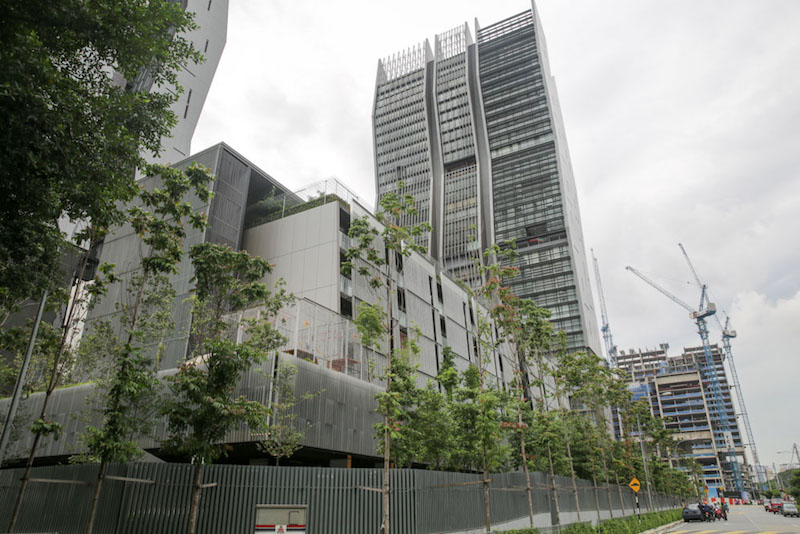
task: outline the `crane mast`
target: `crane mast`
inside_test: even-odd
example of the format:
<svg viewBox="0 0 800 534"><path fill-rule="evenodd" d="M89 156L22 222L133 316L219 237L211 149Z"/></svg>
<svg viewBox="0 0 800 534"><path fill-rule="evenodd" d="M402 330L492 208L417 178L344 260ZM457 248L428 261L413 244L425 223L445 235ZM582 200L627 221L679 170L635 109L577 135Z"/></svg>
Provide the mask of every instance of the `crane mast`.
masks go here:
<svg viewBox="0 0 800 534"><path fill-rule="evenodd" d="M735 389L740 415L745 428L747 439L747 444L750 448L754 464L754 469L758 484L764 489L766 489L766 477L761 466L757 451L756 445L737 372L731 346L731 340L737 336L736 331L730 328L730 317L726 316L724 327L718 316L714 315L715 319L722 333L722 342L726 359L728 363L733 385L731 386ZM692 273L696 283L700 287L704 287L683 245L680 242L678 245L690 270ZM708 293L705 292L706 303L708 301Z"/></svg>
<svg viewBox="0 0 800 534"><path fill-rule="evenodd" d="M734 483L737 491L741 494L743 490L742 480L737 457L732 441L728 442L726 437L732 433L725 410L723 397L717 370L709 340L709 333L706 318L716 314L716 307L713 303L707 302L707 288L703 284L701 292L700 306L696 310L679 298L660 286L632 267L627 265L627 269L674 302L690 312L690 316L696 324L702 343L704 358L704 369L714 403L714 412L719 428L717 432L712 429L713 439L719 449L725 450L733 473Z"/></svg>
<svg viewBox="0 0 800 534"><path fill-rule="evenodd" d="M602 324L601 329L603 336L605 346L609 361L612 366L616 368L616 346L614 345L613 338L610 328L605 300L598 263L597 259L592 249L591 251L593 260L594 270L600 303L601 315L601 320Z"/></svg>

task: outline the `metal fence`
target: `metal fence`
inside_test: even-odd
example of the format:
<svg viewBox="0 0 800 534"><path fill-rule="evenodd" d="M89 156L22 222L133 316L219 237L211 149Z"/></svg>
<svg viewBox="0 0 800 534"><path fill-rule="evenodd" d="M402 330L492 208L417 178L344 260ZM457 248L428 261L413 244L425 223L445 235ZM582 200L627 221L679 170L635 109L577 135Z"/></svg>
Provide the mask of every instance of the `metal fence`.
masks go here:
<svg viewBox="0 0 800 534"><path fill-rule="evenodd" d="M254 531L256 506L261 504L308 505L308 533L313 534L378 534L381 520L381 493L370 490L381 488L383 477L382 469L361 469L227 465L212 465L205 468L204 483L217 483L215 487L204 489L200 504L198 534L250 534ZM185 530L190 499L193 466L186 464L131 463L109 466L108 475L153 480L150 484L118 480L106 480L101 496L95 532L119 534L171 534ZM483 523L483 494L480 475L397 468L391 472L392 496L392 532L418 534L462 531L481 527ZM98 465L66 465L34 468L32 476L50 482L32 482L28 487L17 532L57 532L62 534L84 532ZM523 473L492 474L490 506L493 524L497 524L528 517ZM0 531L7 526L22 473L21 469L0 470ZM613 486L609 493L604 486L598 490L601 510L607 510L608 494L618 517L623 509L628 516L633 512L632 491ZM536 514L551 513L551 500L547 475L531 472ZM574 516L575 502L571 478L557 477L562 524ZM590 483L580 480L578 490L584 521L596 518L594 490ZM655 509L677 506L677 499L658 495Z"/></svg>

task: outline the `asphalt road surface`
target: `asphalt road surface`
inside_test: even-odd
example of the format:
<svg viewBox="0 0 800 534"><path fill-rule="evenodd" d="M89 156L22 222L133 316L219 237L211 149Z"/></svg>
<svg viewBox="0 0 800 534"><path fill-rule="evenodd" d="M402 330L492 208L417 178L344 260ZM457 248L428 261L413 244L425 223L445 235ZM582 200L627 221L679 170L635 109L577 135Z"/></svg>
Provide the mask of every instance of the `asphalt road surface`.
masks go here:
<svg viewBox="0 0 800 534"><path fill-rule="evenodd" d="M793 517L785 517L779 514L775 514L765 511L763 506L753 505L740 505L738 506L730 506L728 521L720 520L712 522L700 522L682 523L670 530L668 534L751 534L755 533L766 534L800 534L800 519Z"/></svg>

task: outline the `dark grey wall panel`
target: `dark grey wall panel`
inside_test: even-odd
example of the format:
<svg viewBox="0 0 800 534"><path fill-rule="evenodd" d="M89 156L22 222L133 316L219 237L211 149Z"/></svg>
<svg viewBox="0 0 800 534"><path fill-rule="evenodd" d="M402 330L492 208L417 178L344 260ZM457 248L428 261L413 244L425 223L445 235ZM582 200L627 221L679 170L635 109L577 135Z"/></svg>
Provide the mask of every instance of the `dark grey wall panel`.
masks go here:
<svg viewBox="0 0 800 534"><path fill-rule="evenodd" d="M203 482L218 484L203 491L200 503L198 534L249 534L253 532L256 504L308 505L308 534L373 534L378 531L381 519L381 494L367 489L381 487L384 472L379 469L361 469L220 465L204 467ZM155 484L146 484L107 480L101 494L97 531L112 534L170 534L183 531L187 522L193 466L188 464L142 464L110 465L109 474L151 480ZM423 534L480 528L483 523L482 484L463 484L479 481L481 475L405 469L391 471L392 531L407 534ZM84 531L93 488L88 485L32 483L22 511L18 532L40 532L79 533ZM522 473L492 474L491 513L493 524L527 517L527 504ZM96 464L34 468L34 477L89 482L94 485L97 474ZM5 525L9 519L22 469L0 471L0 524ZM546 475L532 472L535 514L547 512L550 506ZM586 481L579 481L584 492L581 500L583 520L591 520L595 512L591 489ZM654 498L659 508L676 507L677 500L658 495ZM559 485L568 495L571 482L559 477Z"/></svg>

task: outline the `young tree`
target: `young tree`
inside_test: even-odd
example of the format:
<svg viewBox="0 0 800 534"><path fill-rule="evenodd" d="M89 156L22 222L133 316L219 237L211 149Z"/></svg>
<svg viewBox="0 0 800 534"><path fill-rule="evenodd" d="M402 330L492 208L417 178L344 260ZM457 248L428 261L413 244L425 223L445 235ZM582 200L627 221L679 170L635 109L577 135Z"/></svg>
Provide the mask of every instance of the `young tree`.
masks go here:
<svg viewBox="0 0 800 534"><path fill-rule="evenodd" d="M297 367L293 364L278 357L278 361L275 374L273 376L274 398L270 405L271 422L265 433L265 438L258 446L274 457L277 466L282 458L290 458L301 446L302 439L306 435L304 430L298 429L296 408L298 399L296 384ZM313 399L318 393L306 392L298 396L301 402Z"/></svg>
<svg viewBox="0 0 800 534"><path fill-rule="evenodd" d="M519 299L506 284L508 279L518 275L520 270L512 265L517 255L513 243L503 251L495 244L486 251L487 264L483 271L489 276L484 292L492 298L493 304L490 315L498 329L500 336L496 343L510 342L516 349L516 354L511 363L513 374L511 400L517 421L506 423L506 427L514 430L513 440L518 444L520 459L524 475L530 527L534 527L534 513L532 491L530 480L528 454L526 443L527 414L532 406L530 400L525 394L524 376L529 360L532 339L528 334L528 327L536 328L536 324L530 325L531 320L535 323L539 313L534 301Z"/></svg>
<svg viewBox="0 0 800 534"><path fill-rule="evenodd" d="M349 276L354 268L359 275L368 280L368 285L375 290L384 289L383 301L373 305L363 303L358 307L355 323L365 346L380 346L380 339L384 337L383 348L386 358L386 367L384 375L385 390L379 397L379 412L385 417L381 427L383 438L384 476L382 534L390 534L390 511L389 507L391 443L393 437L399 437L393 417L395 398L392 391L392 383L394 376L392 372L393 354L395 349L393 307L395 288L393 277L394 265L400 266L404 257L410 256L413 251L424 252L424 248L415 241L429 230L431 226L425 223L412 226L400 226L403 219L417 214L414 197L391 192L384 195L380 201L380 209L376 216L380 229L370 224L368 217L355 218L350 225L349 236L354 244L347 252L346 261L342 263L342 272ZM405 183L399 182L399 190L405 189Z"/></svg>
<svg viewBox="0 0 800 534"><path fill-rule="evenodd" d="M202 61L202 56L183 35L194 28L193 15L171 0L117 0L89 3L83 0L28 0L4 3L0 20L0 71L4 72L3 90L0 99L0 120L6 141L0 144L0 257L0 324L28 298L39 298L45 290L54 289L60 282L52 276L59 268L63 242L57 221L63 217L107 228L125 219L121 204L133 199L138 190L133 170L143 168L142 151L158 152L162 136L167 135L177 120L169 108L181 92L148 92L149 84L175 86L178 72L188 64ZM112 69L130 82L126 88L108 72Z"/></svg>
<svg viewBox="0 0 800 534"><path fill-rule="evenodd" d="M470 305L475 311L476 319L475 338L475 362L470 366L476 369L476 385L472 384L473 378L466 373L464 381L468 399L474 412L476 425L474 439L478 440L483 478L485 530L491 532L489 473L505 463L509 452L501 438L504 424L501 408L508 404L506 396L497 383L490 378L488 366L509 334L505 329L502 336L495 328L497 322L506 323L512 320L514 314L509 301L513 298L508 286L503 285L505 280L517 274L519 269L500 260L513 260L514 252L512 247L503 253L496 244L485 251L485 262L475 264L483 282L476 290L464 286L470 297ZM484 312L480 302L485 302L489 307L488 312Z"/></svg>
<svg viewBox="0 0 800 534"><path fill-rule="evenodd" d="M555 385L555 393L559 409L563 411L560 418L564 435L566 451L569 465L569 471L572 482L576 509L577 521L581 521L579 494L577 487L577 483L572 453L571 438L567 421L570 411L569 384L566 376L568 372L568 361L581 357L568 353L566 334L563 330L557 333L554 351L556 364L551 370Z"/></svg>
<svg viewBox="0 0 800 534"><path fill-rule="evenodd" d="M562 448L555 445L560 442L560 437L554 430L554 425L559 419L550 413L550 397L546 385L547 378L553 373L549 362L551 358L554 333L549 310L537 307L532 301L523 301L521 331L518 342L524 353L524 363L533 369L533 377L528 387L538 391L536 402L537 411L533 419L534 427L539 431L527 432L526 439L532 444L533 450L546 450L547 454L544 466L539 462L538 468L549 473L551 497L553 505L556 524L560 526L560 510L558 494L555 480L556 468L561 458L557 453Z"/></svg>
<svg viewBox="0 0 800 534"><path fill-rule="evenodd" d="M186 196L191 194L208 203L212 195L208 186L212 179L205 168L193 166L185 171L161 166L148 166L149 176L159 176L161 186L140 190L138 204L127 209L129 221L145 248L140 269L129 277L127 286L130 300L120 304L120 319L123 330L122 336L117 337L115 329L100 327L100 332L111 335L111 339L94 338L99 349L107 348L111 352L105 356L110 361L111 374L103 401L100 424L88 426L84 437L88 452L85 457L100 463L86 534L92 533L106 468L109 462L126 462L142 453L135 437L148 430L154 407L153 403L158 386L155 373L164 333L170 326L170 308L174 294L168 276L177 272L177 267L183 256L182 242L186 235L185 224L200 230L206 223L205 215L194 211Z"/></svg>
<svg viewBox="0 0 800 534"><path fill-rule="evenodd" d="M453 418L449 416L449 404L448 399L439 389L436 381L429 380L425 388L418 389L417 396L417 403L413 418L409 422L412 434L418 438L418 443L416 447L418 452L417 459L419 463L425 464L431 469L443 470L452 464L451 455L456 434Z"/></svg>
<svg viewBox="0 0 800 534"><path fill-rule="evenodd" d="M60 328L45 323L40 326L41 330L35 343L42 349L38 359L41 366L41 373L36 381L39 388L44 389L44 397L39 416L29 428L34 436L10 520L9 533L14 531L27 487L34 460L41 441L49 436L59 439L63 425L48 419L48 409L54 391L67 380L76 365L76 356L75 343L85 319L88 310L106 290L110 270L109 266L101 266L99 270L101 274L88 284L88 272L90 268L90 252L105 233L96 227L89 227L83 235L90 248L83 252L72 274L69 290L62 292L61 298L51 299L51 302L60 303L59 318Z"/></svg>
<svg viewBox="0 0 800 534"><path fill-rule="evenodd" d="M569 408L576 407L579 413L567 412L567 417L573 421L573 425L583 438L575 441L578 445L584 444L582 459L586 470L583 474L593 480L596 509L599 517L599 503L597 481L598 474L606 471L606 481L608 485L607 469L603 447L605 443L601 435L607 433L597 427L606 423L606 408L610 408L608 391L611 386L612 375L600 357L590 354L561 352L556 371L558 379L569 402ZM590 442L593 447L586 447Z"/></svg>
<svg viewBox="0 0 800 534"><path fill-rule="evenodd" d="M282 288L274 293L261 281L272 269L266 260L251 256L245 251L236 252L226 246L209 243L202 243L192 247L189 253L195 270L196 294L192 306L193 320L192 352L176 374L168 377L170 395L162 402L161 413L168 417L168 435L163 444L166 449L192 459L195 466L187 532L194 534L202 485L203 466L216 460L225 452L224 436L242 423L257 431L265 428L269 408L259 402L235 395L235 389L243 374L256 364L262 363L275 354L285 339L270 322L291 299ZM227 314L258 305L261 310L259 319L246 322L247 339L239 344L231 334L240 325L225 318Z"/></svg>

